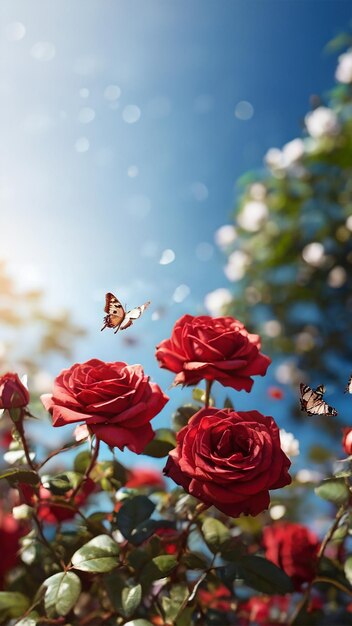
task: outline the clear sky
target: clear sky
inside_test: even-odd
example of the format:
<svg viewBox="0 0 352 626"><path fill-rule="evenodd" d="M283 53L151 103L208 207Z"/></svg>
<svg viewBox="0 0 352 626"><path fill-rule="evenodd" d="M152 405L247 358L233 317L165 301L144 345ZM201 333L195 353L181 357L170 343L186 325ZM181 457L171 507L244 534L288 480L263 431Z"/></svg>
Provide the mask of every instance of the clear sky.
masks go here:
<svg viewBox="0 0 352 626"><path fill-rule="evenodd" d="M247 170L260 167L266 150L274 145L278 147L298 135L312 94L326 92L333 84L336 59L323 53L324 44L350 24L352 4L349 0L69 0L1 0L0 57L1 131L0 160L0 252L21 284L38 283L46 289L49 307L69 307L77 320L89 329L89 337L77 346L76 359L80 361L92 357L141 363L165 388L172 376L159 371L153 359L154 345L169 334L174 321L184 312L201 313L205 294L216 288L229 286L223 271L224 259L214 245L214 231L230 219L236 193L235 180ZM141 342L134 347L124 345L121 335L100 332L105 291L112 291L131 307L152 299L152 306L128 333ZM240 101L250 102L251 119L242 120L234 113ZM160 265L160 260L173 258L164 250L173 250L175 261ZM152 314L162 308L161 320Z"/></svg>

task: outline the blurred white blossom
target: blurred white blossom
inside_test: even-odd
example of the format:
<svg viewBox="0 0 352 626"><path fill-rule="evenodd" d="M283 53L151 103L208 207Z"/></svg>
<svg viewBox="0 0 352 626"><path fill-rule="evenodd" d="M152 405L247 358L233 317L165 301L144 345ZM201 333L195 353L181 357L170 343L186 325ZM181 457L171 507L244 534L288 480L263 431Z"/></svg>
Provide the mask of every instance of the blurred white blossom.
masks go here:
<svg viewBox="0 0 352 626"><path fill-rule="evenodd" d="M327 136L335 136L339 131L340 126L335 112L331 109L323 106L320 106L305 116L305 122L307 130L311 137L318 139Z"/></svg>
<svg viewBox="0 0 352 626"><path fill-rule="evenodd" d="M250 262L250 258L248 254L240 250L236 250L229 255L228 262L224 269L225 274L230 281L234 282L240 280L244 277L247 268Z"/></svg>
<svg viewBox="0 0 352 626"><path fill-rule="evenodd" d="M259 230L262 226L267 218L269 214L268 207L264 202L254 200L246 203L243 207L237 218L238 224L245 230L251 232L255 232Z"/></svg>
<svg viewBox="0 0 352 626"><path fill-rule="evenodd" d="M324 254L324 246L319 242L313 242L308 244L303 248L302 252L302 256L304 260L308 264L313 266L318 267L323 263L325 255Z"/></svg>
<svg viewBox="0 0 352 626"><path fill-rule="evenodd" d="M339 288L343 286L347 279L347 274L345 269L341 266L336 266L329 272L327 281L329 286L333 288Z"/></svg>
<svg viewBox="0 0 352 626"><path fill-rule="evenodd" d="M300 452L299 447L299 441L295 438L293 434L284 430L285 429L280 429L280 439L281 447L285 454L290 458L295 457L293 456L298 456Z"/></svg>
<svg viewBox="0 0 352 626"><path fill-rule="evenodd" d="M347 84L352 82L352 51L351 49L339 56L337 69L335 75L336 78L339 82Z"/></svg>
<svg viewBox="0 0 352 626"><path fill-rule="evenodd" d="M286 508L285 506L281 504L277 504L270 507L269 512L271 518L275 521L280 519L284 516L286 512Z"/></svg>
<svg viewBox="0 0 352 626"><path fill-rule="evenodd" d="M212 316L217 316L222 314L223 307L230 303L232 299L232 295L229 289L223 288L220 288L208 293L205 298L204 303L207 310Z"/></svg>
<svg viewBox="0 0 352 626"><path fill-rule="evenodd" d="M231 225L223 225L216 231L214 236L215 242L220 248L225 249L231 245L235 241L237 237L237 233L235 228Z"/></svg>

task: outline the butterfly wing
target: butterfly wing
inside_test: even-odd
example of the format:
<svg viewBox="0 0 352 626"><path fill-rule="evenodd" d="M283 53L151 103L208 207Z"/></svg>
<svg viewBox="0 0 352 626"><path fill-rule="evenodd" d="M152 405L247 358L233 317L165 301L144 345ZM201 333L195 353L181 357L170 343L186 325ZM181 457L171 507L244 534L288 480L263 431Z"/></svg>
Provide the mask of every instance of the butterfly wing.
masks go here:
<svg viewBox="0 0 352 626"><path fill-rule="evenodd" d="M351 374L348 381L347 385L344 392L352 394L352 374Z"/></svg>
<svg viewBox="0 0 352 626"><path fill-rule="evenodd" d="M130 311L126 312L124 318L119 327L119 330L123 330L127 328L133 324L133 322L141 316L149 305L150 305L150 300L142 305L130 310Z"/></svg>
<svg viewBox="0 0 352 626"><path fill-rule="evenodd" d="M301 410L305 411L309 416L313 415L317 415L336 416L338 412L334 408L326 403L323 399L323 394L326 388L322 385L318 386L316 390L311 389L308 385L301 383L300 386L300 392L301 396L300 398Z"/></svg>
<svg viewBox="0 0 352 626"><path fill-rule="evenodd" d="M104 324L101 330L107 327L115 329L115 333L118 330L125 317L125 311L120 301L110 292L106 294L105 305L104 311L108 314L104 318Z"/></svg>

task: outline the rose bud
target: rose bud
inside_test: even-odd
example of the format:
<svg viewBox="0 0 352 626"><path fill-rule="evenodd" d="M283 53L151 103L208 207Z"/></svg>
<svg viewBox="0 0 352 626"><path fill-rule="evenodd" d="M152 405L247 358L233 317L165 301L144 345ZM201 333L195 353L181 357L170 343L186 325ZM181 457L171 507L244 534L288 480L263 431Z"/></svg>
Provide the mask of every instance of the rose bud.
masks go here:
<svg viewBox="0 0 352 626"><path fill-rule="evenodd" d="M343 439L342 444L345 451L348 456L352 456L352 428L347 427L343 429Z"/></svg>
<svg viewBox="0 0 352 626"><path fill-rule="evenodd" d="M163 341L157 346L156 357L161 367L176 373L174 384L193 385L204 379L211 381L215 380L226 386L239 390L243 389L249 392L253 384L251 376L256 375L264 376L272 360L260 352L260 336L249 333L241 322L231 317L223 317L213 318L209 316L194 317L190 315L185 315L176 322L170 338Z"/></svg>
<svg viewBox="0 0 352 626"><path fill-rule="evenodd" d="M30 399L29 393L27 389L23 384L16 373L7 373L0 377L0 409L16 409L25 407L29 403Z"/></svg>

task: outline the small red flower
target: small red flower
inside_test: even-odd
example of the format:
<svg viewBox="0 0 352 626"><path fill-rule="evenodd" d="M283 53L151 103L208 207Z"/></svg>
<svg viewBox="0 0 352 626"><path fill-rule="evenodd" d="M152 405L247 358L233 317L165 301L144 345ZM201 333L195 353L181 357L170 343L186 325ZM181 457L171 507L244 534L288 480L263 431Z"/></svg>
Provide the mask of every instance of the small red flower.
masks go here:
<svg viewBox="0 0 352 626"><path fill-rule="evenodd" d="M278 387L275 387L273 386L268 388L268 396L273 399L277 400L281 400L282 399L284 395L283 390Z"/></svg>
<svg viewBox="0 0 352 626"><path fill-rule="evenodd" d="M128 479L125 486L129 488L137 488L149 487L162 489L165 488L165 482L160 472L156 469L151 467L147 468L141 467L136 467L128 471Z"/></svg>
<svg viewBox="0 0 352 626"><path fill-rule="evenodd" d="M278 522L278 523L265 527L263 531L263 542L265 549L266 558L270 560L283 569L291 578L296 589L299 591L303 583L310 582L314 578L316 571L317 555L320 543L318 537L311 531L301 524L288 522Z"/></svg>
<svg viewBox="0 0 352 626"><path fill-rule="evenodd" d="M7 513L0 510L0 542L1 548L0 571L0 589L3 589L6 574L12 570L16 565L18 561L18 552L20 548L20 538L24 535L24 530L18 520L14 519L10 513Z"/></svg>

